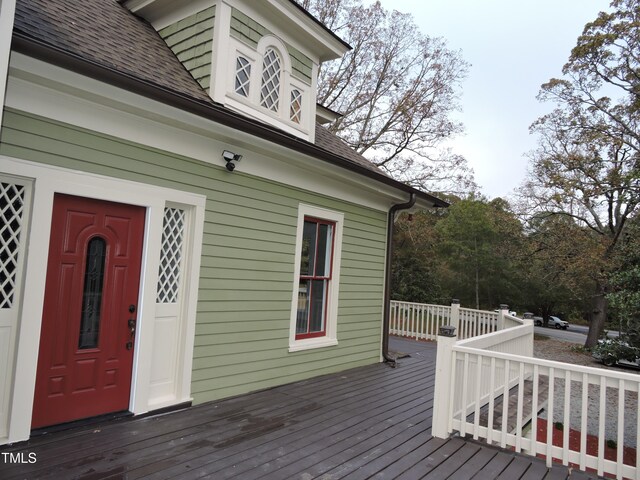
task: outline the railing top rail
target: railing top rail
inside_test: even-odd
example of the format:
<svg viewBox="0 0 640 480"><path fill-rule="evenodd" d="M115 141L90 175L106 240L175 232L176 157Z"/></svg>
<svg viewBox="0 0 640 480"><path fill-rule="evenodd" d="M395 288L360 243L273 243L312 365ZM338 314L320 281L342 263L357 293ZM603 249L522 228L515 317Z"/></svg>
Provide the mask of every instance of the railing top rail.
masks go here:
<svg viewBox="0 0 640 480"><path fill-rule="evenodd" d="M448 309L452 307L449 305L429 304L414 302L392 300L391 302L392 304L413 305L425 307L432 307Z"/></svg>
<svg viewBox="0 0 640 480"><path fill-rule="evenodd" d="M499 313L485 310L472 309L470 308L465 308L461 307L460 310L461 311L475 313L488 314L497 316L498 314Z"/></svg>
<svg viewBox="0 0 640 480"><path fill-rule="evenodd" d="M640 375L631 373L607 370L601 368L578 365L533 357L525 357L518 355L492 351L461 345L461 342L452 347L455 352L466 353L499 359L534 364L545 367L574 372L579 373L583 373L598 376L604 376L616 379L640 383ZM516 329L522 327L512 327Z"/></svg>
<svg viewBox="0 0 640 480"><path fill-rule="evenodd" d="M468 347L482 350L485 348L522 336L526 335L532 332L533 328L532 326L524 325L518 325L516 326L508 327L498 331L490 332L480 335L464 339L458 340L455 345L462 347ZM492 340L498 340L498 342L491 343Z"/></svg>
<svg viewBox="0 0 640 480"><path fill-rule="evenodd" d="M515 316L509 315L510 314L505 314L503 318L508 319L521 324L525 324L524 320Z"/></svg>

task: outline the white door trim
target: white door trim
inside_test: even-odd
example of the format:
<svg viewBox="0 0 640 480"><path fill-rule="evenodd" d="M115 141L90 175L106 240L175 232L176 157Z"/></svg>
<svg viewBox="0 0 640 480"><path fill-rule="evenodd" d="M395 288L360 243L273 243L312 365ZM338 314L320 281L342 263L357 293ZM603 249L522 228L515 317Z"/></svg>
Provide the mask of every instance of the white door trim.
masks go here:
<svg viewBox="0 0 640 480"><path fill-rule="evenodd" d="M34 183L30 234L28 239L23 291L13 386L8 438L0 438L0 444L29 439L44 296L54 193L62 193L141 206L147 209L139 296L140 301L130 405L130 410L136 414L145 413L153 402L148 393L150 371L154 351L153 332L162 229L165 204L171 202L190 207L194 219L190 232L190 253L188 261L188 304L185 309L185 337L175 340L182 343L179 376L181 386L190 385L192 356L193 335L195 330L196 304L206 196L92 174L37 164L0 155L1 172L33 179ZM173 403L177 404L191 399L189 389L180 388Z"/></svg>

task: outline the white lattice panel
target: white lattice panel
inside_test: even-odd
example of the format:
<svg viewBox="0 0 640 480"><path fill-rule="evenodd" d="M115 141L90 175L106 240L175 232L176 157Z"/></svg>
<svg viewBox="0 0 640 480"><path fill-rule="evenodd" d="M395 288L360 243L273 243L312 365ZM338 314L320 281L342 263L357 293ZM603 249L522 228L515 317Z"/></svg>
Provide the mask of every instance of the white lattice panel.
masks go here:
<svg viewBox="0 0 640 480"><path fill-rule="evenodd" d="M263 61L262 86L261 91L261 106L274 111L278 110L280 84L281 66L280 58L275 50L270 48L266 52Z"/></svg>
<svg viewBox="0 0 640 480"><path fill-rule="evenodd" d="M180 289L182 259L185 236L185 211L177 208L165 208L159 275L157 294L157 303L177 303Z"/></svg>
<svg viewBox="0 0 640 480"><path fill-rule="evenodd" d="M20 238L23 226L25 203L25 186L16 184L0 182L0 308L4 309L13 307L16 290L16 281L19 264Z"/></svg>

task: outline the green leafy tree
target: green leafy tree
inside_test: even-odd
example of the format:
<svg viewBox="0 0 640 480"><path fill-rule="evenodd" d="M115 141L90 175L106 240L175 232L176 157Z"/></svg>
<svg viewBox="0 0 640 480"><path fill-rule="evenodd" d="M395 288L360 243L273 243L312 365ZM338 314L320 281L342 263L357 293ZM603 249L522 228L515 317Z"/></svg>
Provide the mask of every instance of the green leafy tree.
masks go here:
<svg viewBox="0 0 640 480"><path fill-rule="evenodd" d="M540 215L531 219L523 247L515 259L518 265L519 281L520 288L525 294L523 304L526 309L542 316L546 326L550 315L557 315L561 312L580 315L588 309L587 299L591 296L591 285L592 253L587 250L598 247L593 235L568 217Z"/></svg>
<svg viewBox="0 0 640 480"><path fill-rule="evenodd" d="M619 325L611 325L620 329L627 337L633 346L640 347L640 222L636 219L631 224L621 240L617 254L618 268L610 276L610 285L611 291L608 296L614 317Z"/></svg>
<svg viewBox="0 0 640 480"><path fill-rule="evenodd" d="M628 220L638 211L640 199L640 177L639 173L640 135L638 128L640 109L640 6L639 0L613 0L611 13L600 13L596 20L586 25L563 70L563 78L551 80L543 85L539 99L556 103L557 108L534 123L531 128L538 136L538 147L531 157L531 173L524 190L531 212L569 217L594 233L600 245L592 259L591 277L595 288L592 295L591 322L586 344L593 347L602 331L607 317L607 298L609 273L614 252Z"/></svg>
<svg viewBox="0 0 640 480"><path fill-rule="evenodd" d="M401 214L396 223L394 238L394 256L392 270L392 299L422 303L433 303L440 304L449 302L451 298L444 295L437 270L437 260L433 254L436 239L434 229L437 222L443 214L437 211L421 211L414 214Z"/></svg>
<svg viewBox="0 0 640 480"><path fill-rule="evenodd" d="M436 224L437 241L437 254L441 262L440 273L445 290L460 299L462 303L491 309L502 303L515 304L513 300L519 296L511 260L514 249L519 248L522 232L521 225L503 200L497 199L490 202L482 198L471 197L454 203L448 210L447 215Z"/></svg>

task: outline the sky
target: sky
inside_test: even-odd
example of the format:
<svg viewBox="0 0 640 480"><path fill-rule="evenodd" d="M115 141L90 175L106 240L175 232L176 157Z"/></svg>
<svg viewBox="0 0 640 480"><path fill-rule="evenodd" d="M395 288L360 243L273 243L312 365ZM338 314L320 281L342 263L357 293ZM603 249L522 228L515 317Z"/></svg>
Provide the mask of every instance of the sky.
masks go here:
<svg viewBox="0 0 640 480"><path fill-rule="evenodd" d="M522 182L526 175L528 159L524 155L536 147L535 137L529 134L529 126L539 117L551 111L554 105L541 103L536 99L540 86L551 78L561 76L561 70L585 24L595 19L600 11L608 10L609 0L380 0L386 9L412 14L424 34L446 38L449 48L461 51L464 59L471 64L467 78L462 87L461 103L462 111L454 116L465 124L465 134L451 141L450 145L456 153L464 155L475 173L475 179L482 193L491 198L509 196Z"/></svg>

